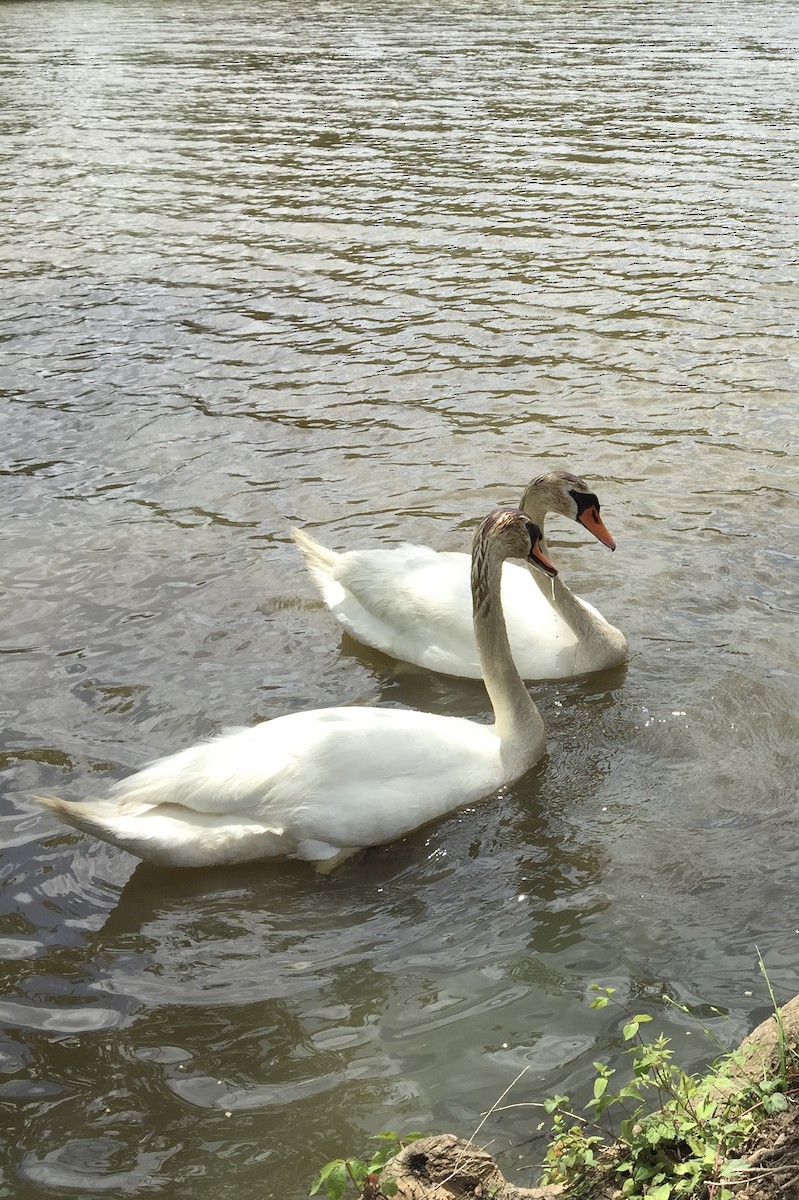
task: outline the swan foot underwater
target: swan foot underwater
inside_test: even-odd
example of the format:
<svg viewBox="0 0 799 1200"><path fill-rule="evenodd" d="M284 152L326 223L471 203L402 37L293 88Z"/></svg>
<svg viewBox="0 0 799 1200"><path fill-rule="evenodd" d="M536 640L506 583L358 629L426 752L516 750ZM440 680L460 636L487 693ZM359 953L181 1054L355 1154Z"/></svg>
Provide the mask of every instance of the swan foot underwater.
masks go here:
<svg viewBox="0 0 799 1200"><path fill-rule="evenodd" d="M478 679L483 675L471 612L469 555L463 553L437 552L427 547L408 543L390 548L337 553L317 543L305 530L293 529L291 533L328 608L351 637L396 659L450 675ZM522 677L527 680L568 678L618 665L628 656L626 638L589 603L574 595L559 577L556 581L509 562L502 570L502 604L514 660ZM580 477L559 470L535 478L526 487L518 508L542 531L541 546L549 554L543 531L545 516L553 511L579 523L613 551L616 545L600 516L599 500Z"/></svg>
<svg viewBox="0 0 799 1200"><path fill-rule="evenodd" d="M439 817L481 799L519 778L542 757L545 747L544 723L514 664L502 610L501 585L503 564L510 558L521 559L551 579L558 575L544 548L542 529L521 510L503 509L486 516L475 534L470 564L474 632L485 684L494 713L493 725L409 710L370 707L326 708L288 715L224 734L159 760L114 786L107 800L72 802L40 795L35 799L60 820L155 864L197 867L281 858L307 860L326 873L363 848L396 840Z"/></svg>

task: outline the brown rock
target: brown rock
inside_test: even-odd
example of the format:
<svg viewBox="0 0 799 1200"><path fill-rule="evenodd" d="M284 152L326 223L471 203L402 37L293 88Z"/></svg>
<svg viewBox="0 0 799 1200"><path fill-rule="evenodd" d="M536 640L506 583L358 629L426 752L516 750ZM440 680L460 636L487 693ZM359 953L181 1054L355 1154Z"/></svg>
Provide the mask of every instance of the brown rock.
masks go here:
<svg viewBox="0 0 799 1200"><path fill-rule="evenodd" d="M381 1184L390 1178L397 1184L397 1200L554 1200L563 1192L560 1186L529 1188L518 1187L505 1179L489 1154L478 1146L449 1134L420 1139L405 1147L386 1167L381 1178Z"/></svg>

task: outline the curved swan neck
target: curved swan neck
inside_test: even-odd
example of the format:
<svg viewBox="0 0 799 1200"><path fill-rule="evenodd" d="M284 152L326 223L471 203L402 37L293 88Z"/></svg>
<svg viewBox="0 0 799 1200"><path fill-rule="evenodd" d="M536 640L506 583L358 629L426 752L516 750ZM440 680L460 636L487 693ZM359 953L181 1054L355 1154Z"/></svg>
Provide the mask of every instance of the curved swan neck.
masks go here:
<svg viewBox="0 0 799 1200"><path fill-rule="evenodd" d="M542 534L542 545L545 526L545 518L552 509L549 502L549 497L542 488L536 485L539 481L535 482L527 487L521 499L520 507L527 517L538 526Z"/></svg>
<svg viewBox="0 0 799 1200"><path fill-rule="evenodd" d="M501 601L501 579L504 556L498 547L492 547L490 539L475 543L472 560L472 589L474 628L484 682L495 715L495 729L502 745L503 762L509 763L517 758L531 762L537 757L544 740L543 721L518 672L512 656Z"/></svg>
<svg viewBox="0 0 799 1200"><path fill-rule="evenodd" d="M600 615L589 608L558 578L549 579L537 571L531 571L536 583L544 596L556 612L569 626L577 638L581 660L592 662L597 666L608 665L618 661L626 648L626 640L623 634Z"/></svg>
<svg viewBox="0 0 799 1200"><path fill-rule="evenodd" d="M600 653L624 643L623 635L601 617L586 608L562 580L560 576L551 579L538 570L531 570L531 574L542 595L568 625L588 653ZM528 486L522 499L522 506L526 516L537 524L541 531L540 547L549 558L549 550L545 533L545 516L552 510L546 488L537 488L534 484Z"/></svg>
<svg viewBox="0 0 799 1200"><path fill-rule="evenodd" d="M530 572L538 588L547 601L570 627L579 639L590 638L596 633L597 623L592 614L582 606L579 601L559 577L551 578L538 571L534 570ZM551 510L548 496L543 489L529 485L522 499L524 512L541 530L540 547L549 558L549 551L545 531L545 518Z"/></svg>

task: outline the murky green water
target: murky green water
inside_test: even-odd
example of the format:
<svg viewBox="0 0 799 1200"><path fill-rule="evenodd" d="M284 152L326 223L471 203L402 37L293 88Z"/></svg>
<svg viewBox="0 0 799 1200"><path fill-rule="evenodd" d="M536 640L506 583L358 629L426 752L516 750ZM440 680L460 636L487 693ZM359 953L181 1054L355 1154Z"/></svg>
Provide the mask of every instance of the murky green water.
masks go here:
<svg viewBox="0 0 799 1200"><path fill-rule="evenodd" d="M0 1195L26 1200L96 1195L299 1200L319 1164L384 1127L470 1132L524 1065L517 1103L585 1085L595 1058L617 1062L619 1021L587 1007L590 983L608 983L672 1037L685 1065L701 1065L713 1050L661 994L698 1008L732 1045L766 1009L756 944L780 997L799 991L795 756L799 555L797 355L799 216L799 24L791 3L394 3L44 2L0 7L2 355L2 947L5 955L0 1102L6 1113ZM338 548L410 539L465 549L476 521L544 468L576 469L594 482L620 550L613 556L557 520L550 537L564 577L627 633L633 654L626 670L534 690L550 732L547 762L517 787L321 880L298 865L185 874L154 869L56 825L29 801L37 791L88 796L143 762L226 726L329 703L389 703L482 718L488 707L480 686L407 671L339 636L287 538L293 520ZM512 1178L532 1182L541 1156L536 1109L494 1114L480 1133Z"/></svg>

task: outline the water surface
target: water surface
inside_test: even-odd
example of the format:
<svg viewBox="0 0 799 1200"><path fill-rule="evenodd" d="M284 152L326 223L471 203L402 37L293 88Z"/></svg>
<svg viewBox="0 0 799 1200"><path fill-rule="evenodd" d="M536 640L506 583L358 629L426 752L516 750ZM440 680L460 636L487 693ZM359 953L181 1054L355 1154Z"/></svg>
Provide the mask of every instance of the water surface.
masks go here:
<svg viewBox="0 0 799 1200"><path fill-rule="evenodd" d="M0 181L3 191L2 442L2 948L4 956L0 1097L12 1133L0 1155L0 1194L21 1200L98 1195L300 1199L319 1164L384 1128L471 1131L524 1066L511 1100L587 1087L593 1059L619 1062L619 1016L589 1010L590 983L604 983L671 1037L685 1066L702 1066L713 1050L664 994L694 1009L732 1046L767 1009L756 946L782 999L797 992L795 756L799 550L796 455L799 27L790 4L494 3L179 3L43 0L0 7ZM149 759L231 725L325 704L396 704L487 720L482 687L406 669L346 639L319 602L286 532L297 521L337 549L414 539L441 548L467 549L476 520L555 466L589 477L620 548L613 557L576 527L554 519L550 542L565 579L629 635L627 668L533 690L549 730L547 760L511 790L319 879L299 865L189 873L158 870L57 825L30 801L37 792L90 796ZM532 1183L542 1154L536 1109L495 1113L480 1132L510 1177Z"/></svg>

